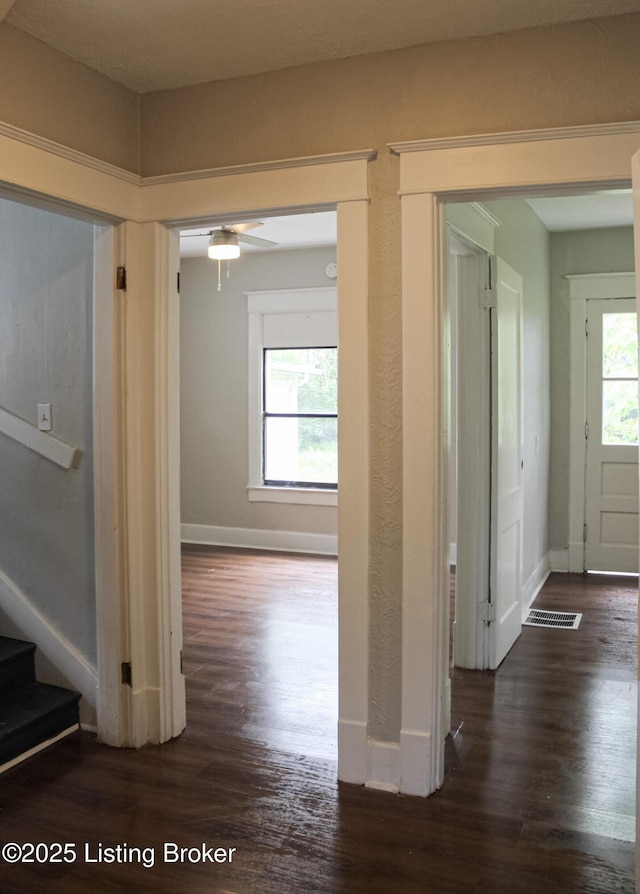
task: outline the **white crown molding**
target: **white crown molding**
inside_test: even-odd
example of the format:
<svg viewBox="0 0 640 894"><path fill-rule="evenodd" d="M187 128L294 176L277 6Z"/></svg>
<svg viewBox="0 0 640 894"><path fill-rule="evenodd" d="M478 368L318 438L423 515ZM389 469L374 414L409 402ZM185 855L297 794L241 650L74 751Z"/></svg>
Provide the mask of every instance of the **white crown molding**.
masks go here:
<svg viewBox="0 0 640 894"><path fill-rule="evenodd" d="M364 160L369 161L375 159L377 151L373 149L358 150L294 158L200 170L173 173L144 177L39 135L4 122L0 122L0 135L47 152L135 185L149 186L233 175L279 170L290 168Z"/></svg>
<svg viewBox="0 0 640 894"><path fill-rule="evenodd" d="M145 177L141 179L142 185L149 186L203 179L207 178L281 170L291 168L365 160L370 161L376 158L377 151L373 149L360 150L285 159L193 171L182 172Z"/></svg>
<svg viewBox="0 0 640 894"><path fill-rule="evenodd" d="M501 227L502 224L500 220L496 217L480 202L470 202L470 207L494 229Z"/></svg>
<svg viewBox="0 0 640 894"><path fill-rule="evenodd" d="M139 185L141 181L140 176L132 172L63 145L38 135L6 123L0 121L0 136L4 136L35 148L39 149L117 178L126 182Z"/></svg>
<svg viewBox="0 0 640 894"><path fill-rule="evenodd" d="M640 133L640 121L587 125L485 134L481 134L392 143L387 144L390 151L398 156L407 153L511 143L543 141L623 134L624 133Z"/></svg>

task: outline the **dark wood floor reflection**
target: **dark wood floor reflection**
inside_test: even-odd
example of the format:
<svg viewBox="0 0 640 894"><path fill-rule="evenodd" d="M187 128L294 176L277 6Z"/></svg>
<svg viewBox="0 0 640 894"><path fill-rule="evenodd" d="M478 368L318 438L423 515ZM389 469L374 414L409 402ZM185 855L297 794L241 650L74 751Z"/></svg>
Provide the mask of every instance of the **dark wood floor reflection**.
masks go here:
<svg viewBox="0 0 640 894"><path fill-rule="evenodd" d="M79 856L74 864L12 866L0 860L0 892L217 892L221 894L522 894L632 894L633 888L637 615L636 580L553 574L536 604L585 613L578 632L527 628L497 673L454 671L452 716L455 733L449 743L444 788L430 799L396 796L336 782L336 564L334 560L192 547L184 550L184 649L189 726L180 738L163 746L127 751L100 746L88 733L79 735L0 779L0 837L3 842L74 842ZM203 843L237 849L231 863L162 862L164 841L195 849ZM85 842L92 857L117 844L152 849L155 864L86 862Z"/></svg>

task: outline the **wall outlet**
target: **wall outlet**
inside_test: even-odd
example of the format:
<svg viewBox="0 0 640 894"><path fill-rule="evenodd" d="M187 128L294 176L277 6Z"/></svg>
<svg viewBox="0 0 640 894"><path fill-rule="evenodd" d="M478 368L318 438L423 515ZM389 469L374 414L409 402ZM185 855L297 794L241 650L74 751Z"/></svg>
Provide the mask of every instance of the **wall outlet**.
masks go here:
<svg viewBox="0 0 640 894"><path fill-rule="evenodd" d="M37 404L38 418L38 428L42 431L52 431L52 404Z"/></svg>

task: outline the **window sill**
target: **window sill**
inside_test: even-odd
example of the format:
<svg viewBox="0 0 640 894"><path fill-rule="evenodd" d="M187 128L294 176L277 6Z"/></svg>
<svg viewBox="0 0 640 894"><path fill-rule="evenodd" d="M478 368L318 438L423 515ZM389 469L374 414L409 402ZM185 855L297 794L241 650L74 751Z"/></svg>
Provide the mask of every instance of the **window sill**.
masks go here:
<svg viewBox="0 0 640 894"><path fill-rule="evenodd" d="M337 506L338 497L337 490L262 486L247 486L248 501L253 502L285 503L330 506Z"/></svg>

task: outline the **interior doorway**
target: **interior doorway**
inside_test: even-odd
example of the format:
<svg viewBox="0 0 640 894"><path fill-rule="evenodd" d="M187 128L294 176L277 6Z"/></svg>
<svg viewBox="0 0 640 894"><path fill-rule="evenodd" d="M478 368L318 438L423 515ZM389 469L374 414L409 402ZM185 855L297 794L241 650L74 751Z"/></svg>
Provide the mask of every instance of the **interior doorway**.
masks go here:
<svg viewBox="0 0 640 894"><path fill-rule="evenodd" d="M456 615L453 628L454 663L462 667L494 667L500 663L487 656L495 637L489 631L507 612L492 603L491 540L496 534L495 519L488 523L491 481L496 482L497 470L491 464L486 422L495 406L496 390L489 398L491 355L486 318L492 284L488 258L492 251L505 253L515 266L522 263L525 274L522 452L519 458L524 481L524 573L521 583L512 578L508 590L520 592L518 626L550 570L569 570L565 550L556 549L567 536L574 498L568 483L578 473L567 421L576 415L576 399L570 373L574 351L569 338L570 282L592 276L597 284L612 263L624 272L634 268L630 194L628 190L606 195L609 208L617 207L616 226L610 226L598 200L589 207L582 196L554 198L551 216L543 200L508 199L447 206L448 238L448 278L445 340L451 343L451 401L458 404L458 413L450 414L451 445L449 452L450 557L456 571ZM621 525L628 555L637 563L636 515L637 493L631 481L626 493L612 494L612 518ZM629 471L619 463L607 470L615 490L626 490L614 482ZM638 390L633 371L624 370L614 381L625 380L625 387ZM603 476L586 475L587 482L600 493ZM535 261L539 277L526 261L524 245ZM624 445L621 449L634 453L626 463L637 461L637 447ZM599 373L596 396L605 388ZM518 555L517 543L507 553ZM618 280L634 278L620 272ZM591 365L601 365L600 354ZM602 305L614 310L614 301ZM586 417L582 418L583 437Z"/></svg>
<svg viewBox="0 0 640 894"><path fill-rule="evenodd" d="M219 617L222 627L231 612L251 629L263 644L255 668L239 669L240 678L248 671L252 694L260 692L269 704L243 696L241 686L231 687L258 730L260 718L269 709L276 718L286 715L286 705L300 682L295 648L306 648L310 669L321 657L323 674L333 665L335 692L329 693L333 712L331 758L335 760L337 723L337 616L334 628L317 617L315 656L308 636L302 647L310 623L294 605L287 620L284 616L285 596L294 594L282 575L287 556L295 560L296 554L308 554L308 572L302 556L297 555L300 592L312 594L319 567L334 568L338 545L338 300L337 299L336 212L327 210L287 216L260 215L260 219L233 223L216 221L181 231L180 311L181 363L181 540L184 545L183 565L199 557L208 567L198 579L203 593L202 621ZM211 673L212 649L202 648L207 631L197 629L192 612L185 607L186 690ZM294 730L280 729L277 747L314 753L308 734L302 745ZM239 257L217 261L217 246L238 242ZM314 691L313 674L309 677L306 694L310 704L328 695ZM326 731L318 732L316 752L327 751ZM252 589L260 572L263 601ZM254 614L247 615L244 603L257 600ZM238 626L238 654L243 650L244 634ZM238 581L245 578L248 588L243 598ZM230 687L231 680L217 680L216 687ZM337 613L337 575L332 609ZM207 581L207 575L223 575L221 581ZM196 667L190 654L195 648L199 656ZM188 604L194 599L192 574ZM314 561L313 554L334 558Z"/></svg>

